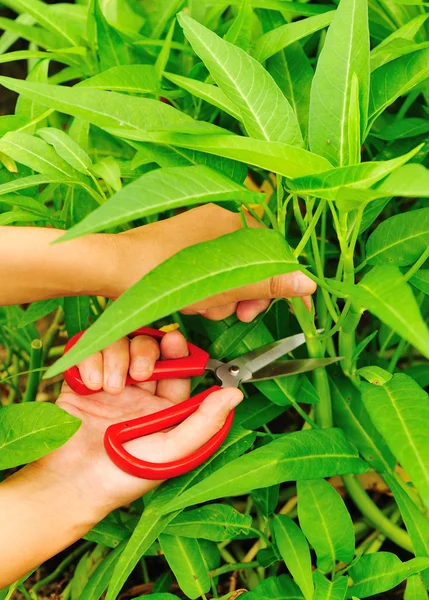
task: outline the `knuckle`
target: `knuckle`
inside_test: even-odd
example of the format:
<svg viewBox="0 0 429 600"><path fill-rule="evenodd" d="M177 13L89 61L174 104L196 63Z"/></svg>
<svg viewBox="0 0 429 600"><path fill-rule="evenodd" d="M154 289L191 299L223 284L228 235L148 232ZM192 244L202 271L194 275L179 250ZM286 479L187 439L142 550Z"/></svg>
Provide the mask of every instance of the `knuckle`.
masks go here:
<svg viewBox="0 0 429 600"><path fill-rule="evenodd" d="M284 295L284 283L281 277L277 276L273 276L275 277L271 277L268 281L268 287L269 293L271 297L276 298L281 296Z"/></svg>

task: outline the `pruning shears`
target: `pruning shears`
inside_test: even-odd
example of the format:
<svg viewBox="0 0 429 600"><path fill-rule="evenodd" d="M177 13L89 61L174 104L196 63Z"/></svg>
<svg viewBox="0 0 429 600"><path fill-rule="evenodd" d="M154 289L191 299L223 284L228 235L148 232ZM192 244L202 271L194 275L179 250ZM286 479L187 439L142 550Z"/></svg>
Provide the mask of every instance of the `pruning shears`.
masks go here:
<svg viewBox="0 0 429 600"><path fill-rule="evenodd" d="M166 379L195 377L204 375L206 371L212 372L221 385L215 385L183 402L153 414L114 424L107 428L104 438L105 449L111 460L124 471L135 476L152 480L163 480L181 475L199 466L217 451L227 436L234 419L234 410L230 412L223 426L206 444L190 455L179 460L165 463L155 463L142 460L130 454L123 446L125 442L161 431L181 423L196 411L206 397L213 392L224 387L238 387L241 383L258 381L302 373L327 366L342 359L340 357L293 360L277 360L305 343L305 334L300 333L258 348L228 362L213 359L206 351L188 342L188 356L180 359L164 359L157 361L152 375L147 381L157 381ZM81 378L77 367L73 366L64 373L65 380L73 391L81 395L90 395L97 392L86 387ZM140 328L129 334L130 338L140 335L147 335L159 340L166 334L161 331L149 328ZM85 331L82 331L71 338L65 346L64 354L76 344ZM141 383L127 375L126 385Z"/></svg>

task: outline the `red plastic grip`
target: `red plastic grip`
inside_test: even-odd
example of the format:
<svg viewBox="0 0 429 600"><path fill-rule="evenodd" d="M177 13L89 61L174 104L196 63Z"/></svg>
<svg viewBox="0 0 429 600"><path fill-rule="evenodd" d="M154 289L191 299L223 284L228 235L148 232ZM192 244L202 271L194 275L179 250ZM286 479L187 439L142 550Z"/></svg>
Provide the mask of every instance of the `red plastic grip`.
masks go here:
<svg viewBox="0 0 429 600"><path fill-rule="evenodd" d="M151 480L163 480L181 475L199 466L217 451L229 433L234 417L234 411L230 412L223 426L206 444L190 455L181 459L165 463L155 463L142 460L129 453L123 446L125 442L161 431L178 424L185 420L196 411L206 397L214 391L221 389L218 385L211 388L186 401L154 414L109 426L105 432L104 443L107 453L113 462L122 470L134 476Z"/></svg>
<svg viewBox="0 0 429 600"><path fill-rule="evenodd" d="M156 381L165 379L194 377L203 375L209 358L209 354L193 344L188 343L189 356L178 359L164 359L156 362L152 376L145 381ZM77 366L73 366L64 372L64 378L72 390L80 395L91 395L102 390L90 390L84 383L81 378L79 370ZM141 328L130 333L128 337L132 338L141 335L147 335L156 339L161 339L166 334L159 330L148 328ZM70 350L83 335L86 331L82 331L73 336L67 343L64 350L64 354ZM136 381L128 375L126 379L126 385L136 384L141 382Z"/></svg>

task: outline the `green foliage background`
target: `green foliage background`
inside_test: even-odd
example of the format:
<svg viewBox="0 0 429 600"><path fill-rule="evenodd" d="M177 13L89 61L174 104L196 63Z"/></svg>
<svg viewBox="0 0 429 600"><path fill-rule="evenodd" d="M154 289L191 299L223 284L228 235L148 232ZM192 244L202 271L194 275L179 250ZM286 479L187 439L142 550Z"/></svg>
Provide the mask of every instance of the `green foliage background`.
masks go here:
<svg viewBox="0 0 429 600"><path fill-rule="evenodd" d="M427 4L418 0L343 0L338 5L280 0L120 0L46 4L38 0L2 0L10 15L0 18L0 63L24 61L27 80L1 76L0 84L19 95L14 114L0 117L0 224L54 225L68 230L63 240L98 231L116 232L174 214L176 209L212 201L236 211L251 210L267 227L266 231L246 229L187 250L153 270L106 310L97 298L68 298L0 309L0 340L7 352L0 368L4 393L0 413L0 468L7 469L28 462L67 441L78 425L48 404L33 403L42 366L60 356L62 348L54 343L60 328L71 335L91 324L85 339L48 369L52 376L140 326L179 320L185 334L219 358L229 358L302 329L307 335L306 356L343 355L342 366L247 386L232 432L219 452L199 469L163 485L144 500L105 518L70 557L77 569L61 598L88 600L115 599L137 565L142 581L155 581L150 599L169 600L174 578L185 598L237 597L227 591L229 574L236 572L246 600L338 599L373 596L400 585L406 600L426 599L429 586L429 502L428 387L429 197L427 100L429 93L429 32ZM312 313L307 313L300 301L277 302L251 325L231 319L218 323L177 315L180 308L214 293L299 267L319 284ZM388 485L394 497L368 493L355 475L371 471ZM272 186L268 199L243 185L249 172L255 184ZM52 313L51 324L40 345L36 321ZM341 474L346 498L324 479ZM397 463L411 480L408 485L398 474ZM0 595L10 599L19 582ZM49 419L55 426L46 431L39 425ZM13 448L3 448L12 431ZM174 287L165 287L174 272Z"/></svg>

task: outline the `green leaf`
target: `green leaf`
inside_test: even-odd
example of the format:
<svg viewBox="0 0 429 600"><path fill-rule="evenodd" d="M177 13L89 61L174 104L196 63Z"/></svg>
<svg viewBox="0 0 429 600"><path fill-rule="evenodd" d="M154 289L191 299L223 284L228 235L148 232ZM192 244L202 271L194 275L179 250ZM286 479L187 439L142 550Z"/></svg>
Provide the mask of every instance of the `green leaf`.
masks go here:
<svg viewBox="0 0 429 600"><path fill-rule="evenodd" d="M59 129L51 127L37 129L37 134L49 144L53 146L58 155L79 172L87 175L88 171L91 166L91 160L85 151L81 149L77 143L65 132Z"/></svg>
<svg viewBox="0 0 429 600"><path fill-rule="evenodd" d="M164 73L164 77L195 96L204 100L226 112L238 120L241 121L241 115L236 106L221 89L214 85L202 82L198 80L171 73Z"/></svg>
<svg viewBox="0 0 429 600"><path fill-rule="evenodd" d="M181 538L177 536L162 534L159 539L163 551L166 559L178 582L181 589L189 598L194 599L198 598L210 590L210 578L204 563L197 540L188 538Z"/></svg>
<svg viewBox="0 0 429 600"><path fill-rule="evenodd" d="M103 13L100 0L91 0L88 10L88 21L94 29L96 33L95 38L92 42L96 48L100 69L103 71L112 67L128 63L129 59L128 50L121 34L113 27L108 23Z"/></svg>
<svg viewBox="0 0 429 600"><path fill-rule="evenodd" d="M139 327L152 322L186 306L220 292L258 281L274 275L298 270L299 266L284 238L273 230L251 229L244 229L211 241L203 243L184 249L151 271L110 306L71 350L48 370L50 378L53 372L58 373L93 353L109 345L124 335ZM168 288L165 284L166 280L172 282Z"/></svg>
<svg viewBox="0 0 429 600"><path fill-rule="evenodd" d="M304 16L322 13L332 9L331 5L303 5L299 2L292 2L289 0L251 0L253 8L263 8L278 11L284 11L291 14L295 14ZM226 0L210 0L210 4L215 5L224 5ZM242 0L231 0L228 4L236 5L240 4Z"/></svg>
<svg viewBox="0 0 429 600"><path fill-rule="evenodd" d="M429 207L396 215L383 221L369 237L366 246L366 259L369 264L389 264L399 266L407 266L413 264L423 253L429 245Z"/></svg>
<svg viewBox="0 0 429 600"><path fill-rule="evenodd" d="M396 58L396 54L389 52L392 40L414 40L415 36L428 18L428 14L423 14L415 17L401 27L395 29L392 34L387 37L371 51L370 57L371 67L372 71Z"/></svg>
<svg viewBox="0 0 429 600"><path fill-rule="evenodd" d="M272 521L272 529L276 544L285 563L292 576L304 595L306 600L312 600L314 591L312 576L312 566L309 546L302 532L293 520L284 515L276 515Z"/></svg>
<svg viewBox="0 0 429 600"><path fill-rule="evenodd" d="M40 219L50 222L53 218L52 212L45 205L31 197L13 194L8 195L2 195L1 200L1 204L5 204L12 205L15 209L20 208L29 213L32 213Z"/></svg>
<svg viewBox="0 0 429 600"><path fill-rule="evenodd" d="M427 295L429 295L429 269L420 269L414 276L409 279L410 283L415 287Z"/></svg>
<svg viewBox="0 0 429 600"><path fill-rule="evenodd" d="M371 88L369 106L368 127L368 131L375 120L381 113L399 97L404 95L424 80L429 76L429 49L423 49L400 57L380 67L373 72L371 76Z"/></svg>
<svg viewBox="0 0 429 600"><path fill-rule="evenodd" d="M304 431L288 434L231 462L163 508L164 513L225 496L240 496L260 487L261 481L268 485L301 479L311 479L317 477L326 477L337 474L366 472L367 468L358 456L357 451L349 446L341 430L330 428L329 429Z"/></svg>
<svg viewBox="0 0 429 600"><path fill-rule="evenodd" d="M62 48L64 44L64 40L57 34L35 26L33 25L20 22L18 18L14 20L2 17L0 17L0 28L4 30L15 34L19 37L34 43L41 48L54 49ZM29 18L34 24L34 19Z"/></svg>
<svg viewBox="0 0 429 600"><path fill-rule="evenodd" d="M325 171L331 167L330 163L322 157L303 149L278 142L271 142L235 135L197 135L159 132L155 133L128 129L124 130L109 127L108 131L113 135L117 135L124 138L170 145L193 149L243 162L292 178L304 176Z"/></svg>
<svg viewBox="0 0 429 600"><path fill-rule="evenodd" d="M0 196L4 194L8 194L14 192L33 187L37 187L40 185L52 183L63 183L68 180L63 176L58 176L32 175L25 177L10 181L0 185Z"/></svg>
<svg viewBox="0 0 429 600"><path fill-rule="evenodd" d="M207 472L212 472L248 449L256 437L253 433L233 426L226 440L219 450L201 466L186 474L165 483L156 490L150 502L146 507L111 577L111 581L106 600L115 600L134 567L159 535L177 514L173 513L166 517L160 516L160 510L170 501L197 481L204 477Z"/></svg>
<svg viewBox="0 0 429 600"><path fill-rule="evenodd" d="M298 119L304 137L307 137L309 113L311 85L314 73L310 61L299 42L295 42L273 56L269 58L266 64L267 69L291 105ZM260 10L262 24L265 30L270 30L282 26L285 22L281 14L266 10Z"/></svg>
<svg viewBox="0 0 429 600"><path fill-rule="evenodd" d="M119 165L117 161L112 156L108 156L103 158L97 163L93 165L91 170L94 175L99 178L103 179L107 185L111 187L115 192L119 192L122 188L121 173Z"/></svg>
<svg viewBox="0 0 429 600"><path fill-rule="evenodd" d="M330 25L335 14L335 11L330 11L321 14L294 22L285 24L270 31L261 36L256 43L252 52L253 57L260 62L264 61L288 46Z"/></svg>
<svg viewBox="0 0 429 600"><path fill-rule="evenodd" d="M368 111L369 79L369 38L367 4L366 0L341 0L327 34L317 65L311 92L309 130L309 143L312 151L327 157L334 166L344 166L350 164L352 155L350 151L348 130L349 124L348 115L353 73L356 73L359 82L360 128L362 136L365 129Z"/></svg>
<svg viewBox="0 0 429 600"><path fill-rule="evenodd" d="M235 422L245 428L253 430L259 428L277 417L284 412L284 407L274 404L262 394L257 394L252 396L252 400L251 403L242 402L237 408L235 412Z"/></svg>
<svg viewBox="0 0 429 600"><path fill-rule="evenodd" d="M268 141L281 141L290 145L302 146L303 142L299 126L291 106L266 70L243 50L221 39L214 33L183 13L179 13L178 19L187 38L195 51L204 62L218 85L237 106L241 114L243 123L249 136Z"/></svg>
<svg viewBox="0 0 429 600"><path fill-rule="evenodd" d="M250 515L243 515L228 505L218 504L210 504L210 505L184 512L177 516L165 529L165 533L170 535L191 538L200 538L219 542L230 539L241 533L248 533L252 523L252 519Z"/></svg>
<svg viewBox="0 0 429 600"><path fill-rule="evenodd" d="M353 595L365 597L371 596L391 589L409 577L421 571L429 566L429 559L425 558L414 558L404 563L394 554L387 552L376 552L378 553L369 554L362 556L359 561L350 568L349 573L353 581L353 585L349 590L349 597Z"/></svg>
<svg viewBox="0 0 429 600"><path fill-rule="evenodd" d="M20 321L17 328L22 328L27 326L28 324L33 323L38 320L49 314L58 308L61 304L61 300L56 298L32 303L25 312Z"/></svg>
<svg viewBox="0 0 429 600"><path fill-rule="evenodd" d="M82 592L79 597L79 600L99 600L99 599L105 591L110 581L112 569L114 568L125 546L126 542L124 541L111 552L107 556L96 569L87 582Z"/></svg>
<svg viewBox="0 0 429 600"><path fill-rule="evenodd" d="M317 565L323 572L332 571L337 561L351 562L354 555L355 544L353 523L344 502L339 494L329 483L322 479L316 479L309 481L298 481L297 487L298 495L298 515L301 528L317 555Z"/></svg>
<svg viewBox="0 0 429 600"><path fill-rule="evenodd" d="M77 430L80 426L80 421L76 418L53 404L36 402L24 404L6 406L0 409L0 469L9 469L38 459L65 443Z"/></svg>
<svg viewBox="0 0 429 600"><path fill-rule="evenodd" d="M38 121L41 116L46 112L46 108L38 103L33 101L30 99L20 96L17 101L15 108L15 114L26 117L29 121L28 125L25 128L27 133L33 133L35 126L31 124L31 121ZM47 83L50 60L41 60L36 63L29 73L26 80L44 83Z"/></svg>
<svg viewBox="0 0 429 600"><path fill-rule="evenodd" d="M119 92L125 92L135 94L159 94L161 90L157 76L155 71L153 65L148 65L134 64L132 65L122 65L112 67L92 77L85 79L76 86L78 88L90 88L96 90L109 90Z"/></svg>
<svg viewBox="0 0 429 600"><path fill-rule="evenodd" d="M349 162L352 164L357 164L361 162L361 144L360 121L359 89L359 81L356 73L353 72L350 90L350 100L348 114L348 136L349 158Z"/></svg>
<svg viewBox="0 0 429 600"><path fill-rule="evenodd" d="M384 475L383 477L393 493L406 528L409 534L414 552L416 556L429 557L429 521L426 515L422 513L409 495L414 494L410 489L406 492L394 476ZM421 573L426 586L429 586L429 568Z"/></svg>
<svg viewBox="0 0 429 600"><path fill-rule="evenodd" d="M328 199L337 199L339 190L343 191L348 188L352 188L351 196L356 193L355 189L370 187L403 165L415 156L422 147L418 146L406 154L387 161L381 161L367 162L360 164L336 168L325 172L293 179L288 185L291 189L302 194L307 194Z"/></svg>
<svg viewBox="0 0 429 600"><path fill-rule="evenodd" d="M384 265L374 267L364 276L359 285L331 282L332 286L352 296L353 302L363 310L367 309L374 314L406 340L416 347L424 356L429 357L429 331L422 317L411 288L402 278L402 273L398 268Z"/></svg>
<svg viewBox="0 0 429 600"><path fill-rule="evenodd" d="M427 119L425 119L414 117L410 117L395 121L381 130L376 132L372 131L371 134L380 139L388 141L394 141L398 139L403 139L411 137L414 137L425 134L429 132L429 123Z"/></svg>
<svg viewBox="0 0 429 600"><path fill-rule="evenodd" d="M288 575L283 574L278 577L270 577L264 580L254 588L252 592L247 593L242 595L242 600L261 600L266 598L270 600L302 600L303 596L299 588Z"/></svg>
<svg viewBox="0 0 429 600"><path fill-rule="evenodd" d="M333 413L335 425L342 428L348 440L356 446L363 457L373 468L380 472L392 472L396 462L386 443L373 424L361 398L361 394L353 384L345 377L332 377L330 381L331 385Z"/></svg>
<svg viewBox="0 0 429 600"><path fill-rule="evenodd" d="M429 448L427 442L427 419L429 419L429 395L411 378L404 374L396 374L388 382L381 386L362 383L362 399L375 426L383 436L393 453L411 478L427 507L429 507Z"/></svg>
<svg viewBox="0 0 429 600"><path fill-rule="evenodd" d="M62 241L105 229L140 218L176 208L209 202L216 202L228 200L234 200L238 203L243 202L253 203L258 201L262 195L247 189L231 180L220 173L203 165L195 166L158 169L145 174L131 183L111 197L107 202L91 213L81 222L66 233L61 239Z"/></svg>
<svg viewBox="0 0 429 600"><path fill-rule="evenodd" d="M0 150L18 162L24 164L34 170L48 176L66 179L71 178L81 180L82 175L61 158L54 149L43 140L21 132L13 131L5 135L0 141Z"/></svg>
<svg viewBox="0 0 429 600"><path fill-rule="evenodd" d="M315 571L313 575L315 586L315 592L313 600L343 600L347 597L348 585L347 577L343 576L337 578L332 582L327 579L319 571Z"/></svg>
<svg viewBox="0 0 429 600"><path fill-rule="evenodd" d="M404 596L404 600L428 600L428 594L425 586L420 576L417 574L408 578L407 582Z"/></svg>
<svg viewBox="0 0 429 600"><path fill-rule="evenodd" d="M247 51L250 43L252 31L252 24L254 16L250 0L242 0L242 2L238 13L231 26L224 37L226 41L242 49Z"/></svg>
<svg viewBox="0 0 429 600"><path fill-rule="evenodd" d="M279 501L279 492L280 486L277 484L272 486L260 488L252 491L252 497L257 507L264 517L268 518L274 513L276 508ZM252 398L252 405L253 403L253 396Z"/></svg>
<svg viewBox="0 0 429 600"><path fill-rule="evenodd" d="M204 132L223 131L212 125L197 121L168 105L153 99L130 96L114 92L101 91L77 86L72 88L39 83L27 82L5 77L0 77L0 83L7 88L57 110L88 121L102 128L112 127L141 129L147 131L161 131L172 128L181 131L199 131Z"/></svg>
<svg viewBox="0 0 429 600"><path fill-rule="evenodd" d="M64 303L65 323L68 336L70 338L76 334L86 329L88 325L89 313L89 296L72 296L64 298Z"/></svg>

